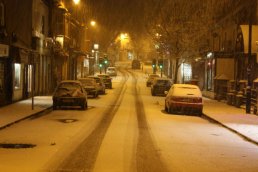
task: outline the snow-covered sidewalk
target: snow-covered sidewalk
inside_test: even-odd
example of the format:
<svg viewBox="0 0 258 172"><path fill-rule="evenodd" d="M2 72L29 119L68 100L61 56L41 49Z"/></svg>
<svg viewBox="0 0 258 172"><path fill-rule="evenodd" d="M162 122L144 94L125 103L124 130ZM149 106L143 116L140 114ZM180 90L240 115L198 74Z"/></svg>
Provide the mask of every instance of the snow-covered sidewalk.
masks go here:
<svg viewBox="0 0 258 172"><path fill-rule="evenodd" d="M214 120L233 131L241 135L247 139L257 144L258 144L258 116L253 114L246 114L245 109L237 108L233 106L227 105L226 103L217 101L212 99L204 98L204 106L203 113L208 117Z"/></svg>
<svg viewBox="0 0 258 172"><path fill-rule="evenodd" d="M6 106L0 107L0 129L8 126L12 124L27 118L31 116L41 112L47 109L52 107L52 97L50 96L38 96L34 97L34 105L32 110L32 98L20 101L17 102Z"/></svg>

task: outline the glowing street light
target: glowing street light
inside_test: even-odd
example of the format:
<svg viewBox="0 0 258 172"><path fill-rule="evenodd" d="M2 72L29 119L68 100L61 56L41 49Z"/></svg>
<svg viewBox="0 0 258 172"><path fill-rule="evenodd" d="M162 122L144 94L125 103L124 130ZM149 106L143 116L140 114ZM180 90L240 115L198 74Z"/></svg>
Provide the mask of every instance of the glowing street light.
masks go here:
<svg viewBox="0 0 258 172"><path fill-rule="evenodd" d="M90 23L90 25L94 27L96 25L96 21L92 20Z"/></svg>
<svg viewBox="0 0 258 172"><path fill-rule="evenodd" d="M128 38L128 34L126 33L121 33L120 35L120 39L123 40L127 38Z"/></svg>
<svg viewBox="0 0 258 172"><path fill-rule="evenodd" d="M76 5L79 4L80 0L73 0L73 1Z"/></svg>

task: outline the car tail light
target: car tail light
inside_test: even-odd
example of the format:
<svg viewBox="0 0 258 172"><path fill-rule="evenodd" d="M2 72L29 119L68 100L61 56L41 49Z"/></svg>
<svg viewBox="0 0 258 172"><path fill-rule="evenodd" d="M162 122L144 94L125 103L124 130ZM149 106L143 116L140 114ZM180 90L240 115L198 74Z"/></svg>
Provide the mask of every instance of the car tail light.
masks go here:
<svg viewBox="0 0 258 172"><path fill-rule="evenodd" d="M193 99L194 101L194 103L202 103L202 98L197 98Z"/></svg>

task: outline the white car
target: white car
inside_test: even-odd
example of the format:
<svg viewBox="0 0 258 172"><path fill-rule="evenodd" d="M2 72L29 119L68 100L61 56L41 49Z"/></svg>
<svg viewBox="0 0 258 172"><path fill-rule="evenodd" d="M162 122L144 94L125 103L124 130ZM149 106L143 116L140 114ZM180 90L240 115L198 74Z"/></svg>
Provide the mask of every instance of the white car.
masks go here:
<svg viewBox="0 0 258 172"><path fill-rule="evenodd" d="M200 115L202 114L203 106L202 94L198 86L189 84L173 84L169 91L165 93L167 94L165 100L165 111L169 113L179 112L183 112L191 114L194 113L196 113Z"/></svg>
<svg viewBox="0 0 258 172"><path fill-rule="evenodd" d="M106 71L106 75L107 74L110 76L117 76L117 72L116 67L108 67Z"/></svg>

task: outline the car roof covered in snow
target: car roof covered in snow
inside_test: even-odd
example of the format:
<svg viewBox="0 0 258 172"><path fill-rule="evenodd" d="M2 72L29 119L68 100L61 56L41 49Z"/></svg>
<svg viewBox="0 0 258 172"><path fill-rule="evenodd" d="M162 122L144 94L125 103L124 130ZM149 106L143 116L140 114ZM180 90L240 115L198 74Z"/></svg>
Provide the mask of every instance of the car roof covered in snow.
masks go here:
<svg viewBox="0 0 258 172"><path fill-rule="evenodd" d="M172 94L174 96L192 97L202 97L202 94L198 86L190 84L173 84L173 85L170 90L169 92L170 96Z"/></svg>

